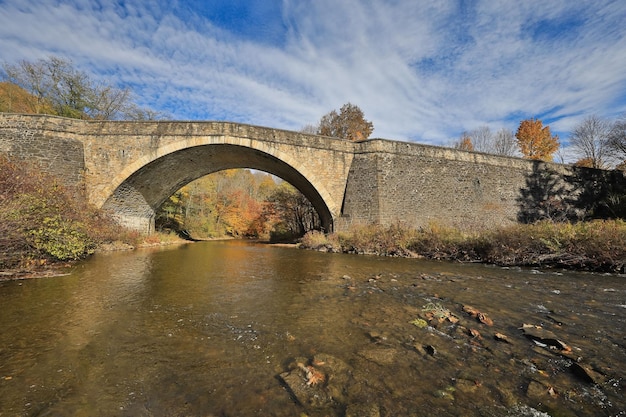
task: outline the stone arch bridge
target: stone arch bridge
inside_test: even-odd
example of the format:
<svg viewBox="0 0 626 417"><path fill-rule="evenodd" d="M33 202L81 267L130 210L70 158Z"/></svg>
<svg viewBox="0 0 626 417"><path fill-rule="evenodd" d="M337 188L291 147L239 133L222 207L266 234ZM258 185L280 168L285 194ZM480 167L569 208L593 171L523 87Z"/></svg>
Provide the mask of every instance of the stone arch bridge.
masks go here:
<svg viewBox="0 0 626 417"><path fill-rule="evenodd" d="M411 143L377 139L355 142L283 130L226 122L130 121L87 121L40 115L0 114L0 151L12 157L37 162L42 169L58 176L71 185L84 185L87 197L96 206L110 209L122 224L149 233L153 228L155 211L167 198L184 185L207 174L229 168L249 168L269 172L291 183L310 200L318 213L326 230L344 230L353 224L376 224L388 225L399 222L412 226L420 226L433 222L465 227L487 227L515 222L519 219L521 190L528 186L528 179L537 169L537 163L516 158L508 158Z"/></svg>

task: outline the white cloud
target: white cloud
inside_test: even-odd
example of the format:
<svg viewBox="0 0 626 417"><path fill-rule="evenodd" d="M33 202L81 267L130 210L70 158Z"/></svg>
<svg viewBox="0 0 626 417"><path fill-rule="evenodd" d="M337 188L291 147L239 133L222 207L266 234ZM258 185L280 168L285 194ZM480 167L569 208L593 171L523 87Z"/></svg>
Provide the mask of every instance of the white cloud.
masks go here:
<svg viewBox="0 0 626 417"><path fill-rule="evenodd" d="M0 3L0 38L5 62L56 55L72 59L78 66L121 85L131 85L143 105L164 109L181 119L224 119L290 129L317 122L323 114L349 101L360 106L375 126L374 136L439 144L444 144L464 130L487 124L496 129L503 126L515 129L522 117L539 117L549 120L554 131L566 132L590 113L613 117L626 111L626 28L626 6L620 2L578 1L471 2L463 9L454 2L341 1L319 0L313 1L283 0L282 15L252 28L227 27L228 22L212 21L170 2L133 2L134 6L80 0L75 2L7 0ZM265 20L271 18L272 7L258 11ZM282 38L271 25L285 27Z"/></svg>

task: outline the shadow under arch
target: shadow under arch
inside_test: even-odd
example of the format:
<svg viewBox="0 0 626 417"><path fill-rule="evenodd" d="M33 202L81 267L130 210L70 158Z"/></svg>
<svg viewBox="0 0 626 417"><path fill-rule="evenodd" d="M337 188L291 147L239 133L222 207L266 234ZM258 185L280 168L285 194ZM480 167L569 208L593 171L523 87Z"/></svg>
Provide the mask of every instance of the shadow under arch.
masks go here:
<svg viewBox="0 0 626 417"><path fill-rule="evenodd" d="M324 231L333 231L333 216L322 192L304 174L282 159L264 151L245 145L222 142L191 145L180 144L172 144L153 155L152 160L146 161L146 157L134 163L119 174L112 182L114 189L102 207L111 212L121 224L133 229L149 232L153 231L155 210L168 198L183 186L197 179L212 173L228 169L245 168L264 171L281 178L297 188L312 204L319 216Z"/></svg>

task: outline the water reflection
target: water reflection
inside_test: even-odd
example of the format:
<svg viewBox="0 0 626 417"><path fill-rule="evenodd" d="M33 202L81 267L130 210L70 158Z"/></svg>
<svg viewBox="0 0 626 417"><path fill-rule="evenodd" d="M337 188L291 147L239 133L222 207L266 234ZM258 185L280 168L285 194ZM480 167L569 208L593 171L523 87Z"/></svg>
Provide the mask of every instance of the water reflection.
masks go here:
<svg viewBox="0 0 626 417"><path fill-rule="evenodd" d="M208 242L173 248L98 255L75 268L71 276L1 284L0 353L0 415L154 416L177 415L354 415L354 404L368 404L384 415L439 415L540 415L540 410L560 415L617 415L626 405L621 395L626 352L624 336L626 293L622 277L585 274L559 274L412 260L328 254L236 242ZM320 409L300 406L277 376L288 372L293 362L321 356L346 363L345 375L333 377L343 382L330 407ZM556 331L583 359L607 378L597 386L580 380L571 371L572 361L524 339L519 329L524 322ZM421 328L411 324L429 303L451 310L461 321ZM465 304L488 313L495 323L492 329L462 315ZM495 331L508 335L513 344L498 342L492 336ZM327 390L335 384L331 378L316 389ZM467 336L469 327L481 333L480 339Z"/></svg>

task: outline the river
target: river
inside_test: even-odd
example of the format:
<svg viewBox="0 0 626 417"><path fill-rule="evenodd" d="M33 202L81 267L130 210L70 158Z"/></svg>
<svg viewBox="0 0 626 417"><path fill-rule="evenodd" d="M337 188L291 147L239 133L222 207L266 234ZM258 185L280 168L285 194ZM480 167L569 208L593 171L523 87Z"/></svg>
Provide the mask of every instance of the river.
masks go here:
<svg viewBox="0 0 626 417"><path fill-rule="evenodd" d="M164 248L100 254L73 267L67 276L0 282L0 416L521 416L625 416L626 322L626 283L625 276L513 269L422 260L324 253L234 241L215 241ZM523 324L535 326L525 334Z"/></svg>

